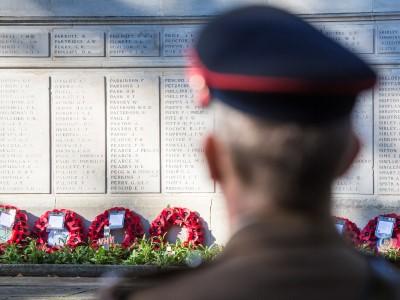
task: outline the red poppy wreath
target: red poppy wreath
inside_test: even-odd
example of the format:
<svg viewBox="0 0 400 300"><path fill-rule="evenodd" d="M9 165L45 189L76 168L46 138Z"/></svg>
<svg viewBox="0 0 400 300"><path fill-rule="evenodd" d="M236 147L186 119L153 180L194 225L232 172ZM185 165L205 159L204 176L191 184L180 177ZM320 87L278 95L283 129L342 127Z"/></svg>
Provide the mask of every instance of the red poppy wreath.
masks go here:
<svg viewBox="0 0 400 300"><path fill-rule="evenodd" d="M122 247L127 248L131 246L138 238L142 238L144 236L144 232L141 221L140 217L132 211L126 208L120 207L115 207L107 210L95 217L91 224L89 228L88 237L89 241L93 247L97 247L99 244L99 239L102 239L104 236L104 226L110 226L110 214L113 213L124 212L123 223L124 235L123 240L121 244Z"/></svg>
<svg viewBox="0 0 400 300"><path fill-rule="evenodd" d="M334 217L336 224L340 230L338 228L339 233L343 236L345 240L350 242L353 246L358 246L360 242L359 239L360 231L356 224L351 221L348 219L340 217Z"/></svg>
<svg viewBox="0 0 400 300"><path fill-rule="evenodd" d="M75 212L65 209L55 209L50 211L46 211L34 224L34 233L36 236L38 245L50 252L56 250L65 245L74 248L83 243L84 239L83 228L83 224L81 219ZM60 218L61 221L59 225L64 229L50 229L50 224L52 216L56 216ZM50 242L49 239L56 241L58 238L60 241L60 236L64 236L65 240L61 242Z"/></svg>
<svg viewBox="0 0 400 300"><path fill-rule="evenodd" d="M377 244L378 238L375 234L378 221L380 217L394 218L395 222L393 228L392 239L393 237L396 242L390 245L395 248L400 249L400 216L394 213L389 213L391 214L386 214L377 216L370 220L360 233L360 243L365 246L371 249L377 249Z"/></svg>
<svg viewBox="0 0 400 300"><path fill-rule="evenodd" d="M7 235L8 239L0 245L0 250L4 248L6 244L22 244L26 239L29 235L29 230L27 222L28 219L27 214L18 209L17 207L9 205L0 205L0 211L4 213L6 218L4 219L5 223L9 223L1 226L3 230L7 230L7 225L11 226L9 227L10 231Z"/></svg>
<svg viewBox="0 0 400 300"><path fill-rule="evenodd" d="M187 240L182 242L186 246L196 246L204 244L204 233L202 224L200 219L196 213L189 210L190 209L175 207L173 208L166 208L155 218L151 224L150 229L150 234L152 238L153 242L159 243L164 237L172 226L178 226L187 229Z"/></svg>

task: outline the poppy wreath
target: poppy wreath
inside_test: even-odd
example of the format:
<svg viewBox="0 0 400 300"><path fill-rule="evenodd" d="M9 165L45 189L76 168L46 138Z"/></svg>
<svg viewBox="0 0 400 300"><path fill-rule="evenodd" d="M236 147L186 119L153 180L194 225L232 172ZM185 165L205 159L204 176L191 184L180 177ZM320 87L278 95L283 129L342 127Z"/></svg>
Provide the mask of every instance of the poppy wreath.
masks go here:
<svg viewBox="0 0 400 300"><path fill-rule="evenodd" d="M7 211L12 210L16 210L15 218L10 238L6 243L2 243L0 246L0 250L4 249L7 243L8 244L22 244L26 239L29 235L28 219L27 214L18 209L17 207L9 205L0 205L0 209L3 210Z"/></svg>
<svg viewBox="0 0 400 300"><path fill-rule="evenodd" d="M64 209L55 209L50 211L46 211L34 224L34 234L37 238L37 242L40 248L44 249L49 252L51 252L60 248L59 246L52 247L47 244L48 238L48 234L47 230L49 218L50 213L64 213L64 224L65 228L69 233L66 245L72 248L74 248L84 242L83 224L81 218L74 212L70 210Z"/></svg>
<svg viewBox="0 0 400 300"><path fill-rule="evenodd" d="M336 221L340 221L339 220L344 222L343 229L343 236L347 242L348 241L353 244L351 245L358 246L360 243L359 239L360 231L356 224L351 221L348 219L340 217L334 217Z"/></svg>
<svg viewBox="0 0 400 300"><path fill-rule="evenodd" d="M188 235L186 241L183 241L183 245L188 246L193 246L195 247L204 243L204 232L203 227L201 221L199 217L196 213L185 208L173 207L175 208L167 208L163 209L161 213L153 220L150 226L150 235L154 243L161 243L164 237L167 233L170 228L175 225L187 229Z"/></svg>
<svg viewBox="0 0 400 300"><path fill-rule="evenodd" d="M391 214L386 214L377 216L370 220L367 224L362 230L359 237L360 241L361 244L371 249L377 250L376 249L377 237L375 236L375 232L377 224L378 219L380 216L387 217L395 218L396 220L393 230L392 238L396 238L398 242L397 243L396 245L395 245L397 249L400 249L400 216L394 213L389 213Z"/></svg>
<svg viewBox="0 0 400 300"><path fill-rule="evenodd" d="M144 235L144 230L141 221L140 217L130 210L126 208L120 207L113 207L96 216L89 227L88 236L89 241L93 247L98 247L98 240L104 237L104 226L109 225L109 215L110 211L117 212L125 211L124 222L124 238L121 246L125 248L129 248L138 238L142 238Z"/></svg>

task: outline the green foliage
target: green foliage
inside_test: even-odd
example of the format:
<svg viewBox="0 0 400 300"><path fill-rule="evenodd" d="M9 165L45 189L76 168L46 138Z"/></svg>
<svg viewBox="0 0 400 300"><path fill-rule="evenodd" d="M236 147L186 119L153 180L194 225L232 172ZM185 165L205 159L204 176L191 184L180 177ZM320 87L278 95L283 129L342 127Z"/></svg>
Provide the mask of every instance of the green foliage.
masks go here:
<svg viewBox="0 0 400 300"><path fill-rule="evenodd" d="M74 264L90 264L91 262L91 258L95 256L94 255L96 250L86 245L81 245L77 247L72 251L71 263Z"/></svg>
<svg viewBox="0 0 400 300"><path fill-rule="evenodd" d="M162 242L158 251L155 252L155 257L154 264L163 267L171 265L185 265L186 259L191 252L191 248L183 246L179 239L175 244L171 244Z"/></svg>
<svg viewBox="0 0 400 300"><path fill-rule="evenodd" d="M386 259L392 262L399 262L400 260L400 250L398 249L388 249L383 255L385 259Z"/></svg>
<svg viewBox="0 0 400 300"><path fill-rule="evenodd" d="M391 262L398 264L400 261L400 249L392 248L390 248L383 252L377 252L377 250L373 247L372 247L367 244L363 244L359 246L358 246L357 250L366 255L371 256L380 256Z"/></svg>
<svg viewBox="0 0 400 300"><path fill-rule="evenodd" d="M222 246L215 244L214 244L210 246L201 246L197 249L199 249L202 256L203 261L208 262L212 261L215 257L216 257L222 252L223 248Z"/></svg>
<svg viewBox="0 0 400 300"><path fill-rule="evenodd" d="M152 242L145 239L142 239L136 243L132 248L129 257L122 263L129 265L139 265L152 264L153 261L154 263L155 257L155 246Z"/></svg>
<svg viewBox="0 0 400 300"><path fill-rule="evenodd" d="M203 246L195 248L190 246L185 246L179 240L174 244L165 242L155 243L149 240L145 239L138 240L130 249L125 249L118 245L112 246L107 250L102 247L95 249L88 245L82 245L73 249L67 246L63 247L56 251L48 253L37 244L36 240L30 239L24 246L10 245L6 245L0 255L0 263L7 264L17 264L21 263L32 264L95 264L99 265L112 264L137 265L156 265L161 267L172 266L195 266L197 261L206 262L212 260L222 249L218 246Z"/></svg>
<svg viewBox="0 0 400 300"><path fill-rule="evenodd" d="M46 257L45 262L51 264L68 264L72 263L73 251L71 248L67 247L64 247L59 250L51 253L45 253L47 254Z"/></svg>
<svg viewBox="0 0 400 300"><path fill-rule="evenodd" d="M159 244L143 238L139 240L127 250L118 245L112 246L107 250L102 247L95 249L88 245L81 245L73 249L67 246L63 247L56 251L49 253L39 246L34 238L27 240L24 246L12 244L4 246L0 253L0 264L76 264L116 265L120 264L129 265L154 265L162 267L171 266L184 266L195 267L201 263L210 262L222 252L222 247L217 245L192 247L185 245L178 240L175 244L162 241ZM358 246L357 250L368 255L379 255L400 266L400 249L389 249L383 253L376 253L375 249L364 244Z"/></svg>
<svg viewBox="0 0 400 300"><path fill-rule="evenodd" d="M32 239L31 239L25 248L22 249L22 253L24 261L25 262L27 262L35 264L47 263L47 258L48 254L43 250L39 248L36 242L36 240Z"/></svg>
<svg viewBox="0 0 400 300"><path fill-rule="evenodd" d="M129 257L122 263L132 265L140 265L147 264L156 265L161 267L170 266L192 266L202 262L209 262L219 254L223 249L219 246L214 245L212 246L200 246L196 248L190 246L186 246L179 240L174 244L161 241L161 243L155 243L148 240L142 239L132 247Z"/></svg>
<svg viewBox="0 0 400 300"><path fill-rule="evenodd" d="M125 249L120 246L116 245L115 246L111 246L109 250L104 249L106 248L100 247L95 251L93 256L89 259L90 262L94 264L121 264L127 258L129 254L128 250Z"/></svg>
<svg viewBox="0 0 400 300"><path fill-rule="evenodd" d="M23 261L23 257L20 253L20 250L18 246L14 244L11 244L6 247L3 254L0 257L0 263L7 264L15 264L22 263Z"/></svg>
<svg viewBox="0 0 400 300"><path fill-rule="evenodd" d="M185 260L190 252L192 248L184 246L179 240L174 244L166 243L163 242L159 243L155 243L146 239L142 239L136 244L132 248L129 256L124 262L124 264L133 265L137 265L150 264L160 266L162 267L174 265L177 266L185 264Z"/></svg>

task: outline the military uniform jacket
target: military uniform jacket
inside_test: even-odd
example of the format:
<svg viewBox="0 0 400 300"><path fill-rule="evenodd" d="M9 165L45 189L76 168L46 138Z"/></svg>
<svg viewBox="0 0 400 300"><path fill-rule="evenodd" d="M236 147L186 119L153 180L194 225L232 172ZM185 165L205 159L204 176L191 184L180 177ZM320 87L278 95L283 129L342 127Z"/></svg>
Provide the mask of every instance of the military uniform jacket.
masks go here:
<svg viewBox="0 0 400 300"><path fill-rule="evenodd" d="M377 286L371 280L371 273L367 259L345 244L336 232L333 226L328 222L324 225L318 222L289 219L277 219L252 224L243 228L235 234L226 247L221 257L211 264L193 271L167 275L165 279L160 279L160 283L154 287L142 290L133 289L126 293L121 293L118 297L118 285L103 295L106 299L125 299L136 300L165 299L182 300L186 299L199 300L226 299L233 300L246 299L299 300L360 299L390 299L385 296L387 287L383 286L380 292L371 291Z"/></svg>

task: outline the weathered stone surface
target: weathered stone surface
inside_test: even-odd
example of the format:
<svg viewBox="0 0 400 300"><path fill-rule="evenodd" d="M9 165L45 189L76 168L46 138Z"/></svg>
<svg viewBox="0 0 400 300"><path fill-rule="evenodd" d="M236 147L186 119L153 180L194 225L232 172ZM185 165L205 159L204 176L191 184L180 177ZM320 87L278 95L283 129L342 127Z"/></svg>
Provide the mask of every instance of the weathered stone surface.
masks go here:
<svg viewBox="0 0 400 300"><path fill-rule="evenodd" d="M100 75L77 76L77 74L67 73L51 76L51 97L53 112L53 146L55 150L53 157L55 164L54 169L55 193L106 193L106 139L105 94L104 77Z"/></svg>
<svg viewBox="0 0 400 300"><path fill-rule="evenodd" d="M358 99L358 102L353 112L353 122L356 133L360 139L362 144L362 149L358 155L350 170L336 181L334 188L334 193L345 194L373 194L374 192L373 181L374 183L373 160L373 130L374 126L373 119L373 95L372 91L367 91L360 95Z"/></svg>
<svg viewBox="0 0 400 300"><path fill-rule="evenodd" d="M0 299L8 300L12 299L14 300L37 299L41 300L56 299L87 300L98 299L98 295L105 288L113 284L116 279L110 272L108 275L101 277L76 277L46 276L16 276L12 277L8 276L0 276ZM137 276L140 275L151 274L159 269L151 266L136 266L128 269L134 272L131 274ZM153 280L131 280L132 288L148 288L158 283ZM121 269L116 266L95 266L97 270L104 269L102 270ZM65 266L55 265L52 268L60 274ZM27 265L24 267L41 268L46 269L46 265ZM24 266L19 267L22 270ZM3 271L0 267L0 273ZM73 268L74 266L68 266Z"/></svg>
<svg viewBox="0 0 400 300"><path fill-rule="evenodd" d="M59 28L52 31L52 54L56 57L98 57L105 56L105 33L101 30L81 28Z"/></svg>
<svg viewBox="0 0 400 300"><path fill-rule="evenodd" d="M214 15L226 9L251 3L258 4L268 4L280 6L302 14L327 13L354 13L378 11L392 11L400 8L397 0L359 0L330 2L314 0L304 0L300 1L292 0L211 0L207 1L193 0L178 0L170 1L152 0L144 2L136 0L126 1L119 1L115 0L111 1L103 0L94 1L86 0L61 0L56 2L49 0L4 0L0 9L1 16L15 16L14 10L19 8L19 15L24 16L143 16L152 17L156 16L169 17L192 16L205 16Z"/></svg>
<svg viewBox="0 0 400 300"><path fill-rule="evenodd" d="M146 227L165 206L184 206L197 211L204 220L207 231L207 243L225 243L229 236L226 208L220 191L209 178L201 144L202 137L213 128L213 116L207 111L201 111L193 102L193 96L183 75L187 51L194 43L198 29L211 17L225 9L252 3L277 5L303 15L329 36L361 55L375 66L380 73L381 84L364 95L353 116L356 130L365 146L351 171L337 181L335 213L353 218L361 226L371 217L382 212L399 211L396 197L400 195L398 149L400 125L398 121L400 47L399 20L381 13L400 13L399 1L392 0L323 1L319 0L175 0L171 1L151 0L145 2L136 0L3 0L0 5L0 18L9 20L0 26L0 87L3 101L0 107L0 112L23 111L7 108L7 99L22 98L29 122L12 122L0 116L0 127L10 129L0 143L4 151L12 149L12 155L0 154L0 203L14 204L28 211L31 223L46 210L56 207L73 209L84 217L86 226L99 213L113 206L126 206L141 215ZM23 132L25 147L13 142L16 132ZM6 91L6 80L16 78L17 86ZM24 81L25 76L32 78L29 84ZM177 234L175 228L170 238ZM374 12L381 12L375 19Z"/></svg>
<svg viewBox="0 0 400 300"><path fill-rule="evenodd" d="M27 277L32 276L45 277L49 276L68 277L119 277L123 276L128 273L130 277L135 277L154 274L160 271L160 267L148 265L127 266L123 265L73 265L65 264L61 265L57 264L0 264L0 280L2 276L16 276L21 275ZM64 282L60 281L63 285L71 285L69 281ZM175 269L179 267L167 267L170 269ZM0 287L5 284L2 280ZM34 282L41 282L37 278ZM83 282L87 281L87 278Z"/></svg>
<svg viewBox="0 0 400 300"><path fill-rule="evenodd" d="M233 233L231 230L228 218L228 214L225 201L221 194L217 194L217 196L212 199L211 214L211 233L213 237L215 237L216 242L220 244L225 244Z"/></svg>
<svg viewBox="0 0 400 300"><path fill-rule="evenodd" d="M0 113L0 193L50 193L50 147L49 100L48 96L49 82L47 77L40 75L21 73L17 73L12 75L8 72L1 71L0 74L0 90L1 94Z"/></svg>
<svg viewBox="0 0 400 300"><path fill-rule="evenodd" d="M327 22L323 23L315 23L314 25L322 31L327 36L353 51L362 54L370 54L374 53L374 24L370 23L352 23Z"/></svg>
<svg viewBox="0 0 400 300"><path fill-rule="evenodd" d="M98 289L105 286L112 279L106 279L102 280L96 277L89 278L75 277L50 277L46 275L42 277L28 277L24 276L8 277L0 277L0 299L11 299L15 300L32 299L66 299L83 300L96 299L97 297ZM2 272L2 268L0 266L0 272ZM62 270L63 266L58 269Z"/></svg>
<svg viewBox="0 0 400 300"><path fill-rule="evenodd" d="M373 0L373 8L374 12L391 12L395 11L399 12L400 10L400 5L399 1L395 0Z"/></svg>
<svg viewBox="0 0 400 300"><path fill-rule="evenodd" d="M348 218L354 222L362 229L367 223L372 218L381 214L390 213L399 213L400 202L397 196L378 196L366 196L362 197L350 196L345 197L341 196L335 199L335 204L333 208L333 213L334 215Z"/></svg>
<svg viewBox="0 0 400 300"><path fill-rule="evenodd" d="M155 29L149 29L145 27L134 26L124 27L116 28L109 32L108 37L108 55L113 57L136 56L159 56L159 45L160 43L159 30Z"/></svg>
<svg viewBox="0 0 400 300"><path fill-rule="evenodd" d="M274 5L288 9L293 12L300 14L309 14L344 13L351 13L372 12L372 0L364 0L342 1L336 1L334 2L330 1L308 0L296 1L298 0L268 0L268 4Z"/></svg>
<svg viewBox="0 0 400 300"><path fill-rule="evenodd" d="M47 31L42 29L36 28L25 27L19 28L11 28L3 27L0 32L0 56L5 57L47 57L50 55L49 50L49 35Z"/></svg>
<svg viewBox="0 0 400 300"><path fill-rule="evenodd" d="M162 179L162 192L173 193L213 193L215 190L214 183L210 178L208 172L202 144L204 137L209 133L213 131L214 123L214 119L212 111L203 109L195 103L194 95L184 74L180 73L165 74L161 79L161 102L162 108L161 112L162 132L162 164L164 172Z"/></svg>

